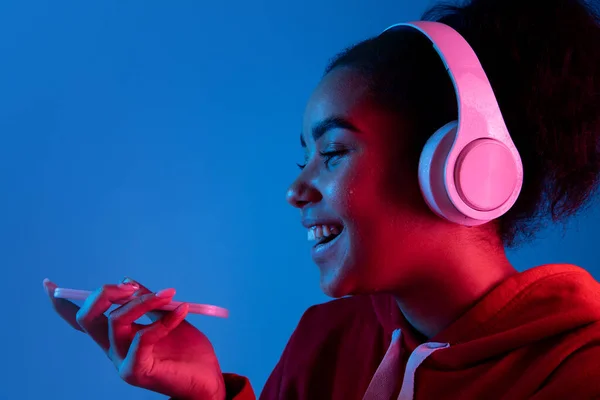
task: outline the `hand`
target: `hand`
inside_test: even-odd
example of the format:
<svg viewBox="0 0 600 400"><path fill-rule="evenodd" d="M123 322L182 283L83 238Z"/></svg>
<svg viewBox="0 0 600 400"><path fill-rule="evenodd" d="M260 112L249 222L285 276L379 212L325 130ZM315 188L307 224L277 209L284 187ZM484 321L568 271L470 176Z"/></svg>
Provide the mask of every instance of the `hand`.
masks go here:
<svg viewBox="0 0 600 400"><path fill-rule="evenodd" d="M181 400L225 400L225 390L223 378L213 347L205 335L185 320L188 310L188 305L184 303L172 312L155 311L160 307L169 303L175 294L173 288L154 293L135 282L125 279L122 283L115 285L105 285L90 296L81 308L67 300L54 297L54 289L58 286L48 280L44 280L44 286L55 310L64 320L77 330L88 334L102 349L115 366L121 378L129 384L163 394ZM149 325L142 325L134 322L145 314L154 322ZM111 312L108 317L104 314L112 305L120 301L128 301Z"/></svg>

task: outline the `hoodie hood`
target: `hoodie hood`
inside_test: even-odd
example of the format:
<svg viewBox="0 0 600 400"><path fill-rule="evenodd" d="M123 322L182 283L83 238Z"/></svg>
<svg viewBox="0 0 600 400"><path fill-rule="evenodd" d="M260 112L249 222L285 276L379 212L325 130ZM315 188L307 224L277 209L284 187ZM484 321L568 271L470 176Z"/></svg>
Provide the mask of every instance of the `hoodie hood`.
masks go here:
<svg viewBox="0 0 600 400"><path fill-rule="evenodd" d="M503 282L486 295L464 314L441 332L428 340L414 329L403 316L392 296L372 296L372 302L376 314L387 335L391 337L394 331L399 329L402 333L402 349L410 353L424 343L448 344L448 347L431 355L426 362L443 369L463 369L482 360L507 353L517 348L577 329L600 320L600 284L585 270L577 266L564 264L555 264L536 267L514 275Z"/></svg>

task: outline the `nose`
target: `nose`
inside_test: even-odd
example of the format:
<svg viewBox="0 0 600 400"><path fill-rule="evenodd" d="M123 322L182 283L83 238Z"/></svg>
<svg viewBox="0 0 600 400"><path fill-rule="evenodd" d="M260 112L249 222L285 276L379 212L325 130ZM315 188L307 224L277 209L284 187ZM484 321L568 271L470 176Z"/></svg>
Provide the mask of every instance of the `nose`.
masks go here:
<svg viewBox="0 0 600 400"><path fill-rule="evenodd" d="M313 203L320 201L322 197L320 193L316 188L309 184L303 181L297 180L289 187L286 196L288 203L294 207L301 209L308 204Z"/></svg>

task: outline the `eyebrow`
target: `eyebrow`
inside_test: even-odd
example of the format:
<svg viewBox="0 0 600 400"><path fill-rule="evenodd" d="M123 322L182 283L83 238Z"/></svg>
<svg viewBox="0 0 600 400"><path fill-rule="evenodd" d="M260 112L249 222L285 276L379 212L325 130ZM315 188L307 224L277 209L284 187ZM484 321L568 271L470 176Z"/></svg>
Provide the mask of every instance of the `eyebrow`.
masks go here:
<svg viewBox="0 0 600 400"><path fill-rule="evenodd" d="M358 128L347 119L343 117L339 116L333 116L323 120L312 127L312 135L315 142L322 136L329 131L333 129L343 129L358 133L362 132ZM306 143L301 132L300 137L301 146L306 149Z"/></svg>

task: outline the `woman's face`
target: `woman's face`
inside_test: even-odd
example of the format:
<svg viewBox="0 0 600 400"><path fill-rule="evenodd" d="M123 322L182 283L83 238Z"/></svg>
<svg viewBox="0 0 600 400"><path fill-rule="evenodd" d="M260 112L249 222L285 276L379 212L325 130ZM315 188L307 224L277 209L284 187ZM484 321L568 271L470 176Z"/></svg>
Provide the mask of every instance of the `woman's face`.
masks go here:
<svg viewBox="0 0 600 400"><path fill-rule="evenodd" d="M303 223L307 229L316 225L314 233L318 238L325 233L339 233L331 242L311 248L313 259L321 271L321 285L325 293L333 297L396 290L404 284L408 284L418 272L419 265L423 264L432 244L440 241L432 239L440 222L428 209L421 196L418 185L416 158L403 155L403 138L411 134L409 127L373 103L368 94L367 83L356 70L345 67L333 69L318 85L307 104L302 124L302 140L305 153L305 165L287 193L289 203L300 209Z"/></svg>

